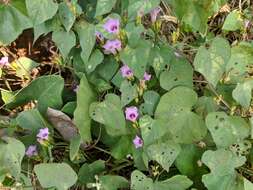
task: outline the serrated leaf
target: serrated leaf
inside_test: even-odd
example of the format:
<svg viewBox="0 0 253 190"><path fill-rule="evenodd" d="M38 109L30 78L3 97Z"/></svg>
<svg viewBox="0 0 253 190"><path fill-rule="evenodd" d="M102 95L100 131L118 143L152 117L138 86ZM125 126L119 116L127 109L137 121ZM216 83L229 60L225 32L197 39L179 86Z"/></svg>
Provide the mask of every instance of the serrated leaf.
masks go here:
<svg viewBox="0 0 253 190"><path fill-rule="evenodd" d="M197 71L204 75L204 76L208 82L209 82L215 87L225 71L226 65L230 58L230 46L227 40L224 39L219 37L216 37L213 41L209 50L202 46L200 47L194 60L194 66Z"/></svg>
<svg viewBox="0 0 253 190"><path fill-rule="evenodd" d="M219 147L228 147L233 144L239 142L250 135L250 128L244 119L240 117L236 116L227 116L225 112L214 112L209 114L208 114L206 118L206 125L209 131L210 131L214 141L218 148Z"/></svg>
<svg viewBox="0 0 253 190"><path fill-rule="evenodd" d="M141 40L136 48L132 48L128 46L122 51L120 53L120 58L124 64L126 64L132 69L135 76L140 79L143 79L144 73L146 69L146 64L147 66L150 51L151 47L151 43L148 41L142 40L142 42Z"/></svg>
<svg viewBox="0 0 253 190"><path fill-rule="evenodd" d="M75 46L76 42L76 37L73 31L68 32L62 31L54 31L52 35L52 39L56 44L60 51L63 56L64 59L67 58L68 55L72 47Z"/></svg>
<svg viewBox="0 0 253 190"><path fill-rule="evenodd" d="M21 163L25 153L25 147L22 142L14 138L9 137L5 137L2 139L6 142L0 142L0 171L4 173L2 174L6 174L8 173L12 176L16 178L18 180L20 176L21 172Z"/></svg>
<svg viewBox="0 0 253 190"><path fill-rule="evenodd" d="M77 127L78 128L83 141L85 142L89 142L92 140L91 135L90 126L91 128L91 119L89 115L89 107L91 103L95 100L96 96L90 86L87 80L85 75L83 75L80 82L79 88L77 92L77 105L76 109L74 113L74 122Z"/></svg>
<svg viewBox="0 0 253 190"><path fill-rule="evenodd" d="M170 62L170 64L169 69L162 72L160 76L160 84L162 88L169 91L170 90L174 87L179 86L185 86L191 88L193 87L193 70L190 64L187 60L181 59L175 59Z"/></svg>
<svg viewBox="0 0 253 190"><path fill-rule="evenodd" d="M36 176L37 176L40 183L43 188L48 188L55 187L59 190L65 190L69 189L72 185L74 185L77 180L77 176L75 172L68 164L64 163L43 163L41 164L35 165L34 169Z"/></svg>
<svg viewBox="0 0 253 190"><path fill-rule="evenodd" d="M33 23L34 26L40 24L49 19L53 17L56 13L58 9L58 4L56 3L52 0L36 0L38 1L30 0L26 0L26 5L28 14Z"/></svg>
<svg viewBox="0 0 253 190"><path fill-rule="evenodd" d="M96 13L95 15L96 17L99 16L106 14L110 12L114 6L117 0L98 0L97 2L96 9Z"/></svg>
<svg viewBox="0 0 253 190"><path fill-rule="evenodd" d="M136 85L132 85L128 80L124 80L121 84L120 88L121 94L121 103L122 107L123 107L128 104L136 98L138 97L137 87Z"/></svg>
<svg viewBox="0 0 253 190"><path fill-rule="evenodd" d="M147 147L147 153L150 159L150 160L154 160L158 162L166 171L169 171L170 166L174 163L175 160L179 153L180 153L181 149L180 145L177 144L171 141L166 141L168 142L153 144Z"/></svg>
<svg viewBox="0 0 253 190"><path fill-rule="evenodd" d="M223 25L222 29L228 31L235 31L241 29L243 26L243 18L242 20L240 11L236 10L235 10L231 12L230 12L226 18L226 19Z"/></svg>
<svg viewBox="0 0 253 190"><path fill-rule="evenodd" d="M89 110L90 116L92 119L100 123L105 125L105 128L108 134L113 136L117 136L127 134L127 131L125 121L125 117L121 108L121 102L119 97L114 94L107 94L104 101L100 103L92 103Z"/></svg>

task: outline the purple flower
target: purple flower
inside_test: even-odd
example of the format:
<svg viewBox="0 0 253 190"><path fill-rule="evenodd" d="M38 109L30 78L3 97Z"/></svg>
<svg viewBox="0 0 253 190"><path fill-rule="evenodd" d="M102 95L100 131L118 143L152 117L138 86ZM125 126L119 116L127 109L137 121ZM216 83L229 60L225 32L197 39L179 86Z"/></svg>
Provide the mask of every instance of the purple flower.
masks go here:
<svg viewBox="0 0 253 190"><path fill-rule="evenodd" d="M120 69L120 70L122 77L126 78L130 78L133 77L133 71L127 66L129 65L124 64Z"/></svg>
<svg viewBox="0 0 253 190"><path fill-rule="evenodd" d="M121 41L117 39L113 40L108 40L104 46L103 45L105 55L106 54L110 54L110 53L115 55L117 52L118 51L122 50L121 49Z"/></svg>
<svg viewBox="0 0 253 190"><path fill-rule="evenodd" d="M115 19L109 18L106 22L103 27L104 27L105 30L109 33L117 34L119 33L120 23L118 19Z"/></svg>
<svg viewBox="0 0 253 190"><path fill-rule="evenodd" d="M141 148L143 145L143 140L137 135L136 135L133 141L134 144L136 149Z"/></svg>
<svg viewBox="0 0 253 190"><path fill-rule="evenodd" d="M40 129L38 134L37 135L37 140L40 144L41 143L46 140L48 140L49 136L49 129L47 128L42 128L44 129Z"/></svg>
<svg viewBox="0 0 253 190"><path fill-rule="evenodd" d="M103 41L104 39L104 38L103 34L97 31L95 33L96 37L99 41Z"/></svg>
<svg viewBox="0 0 253 190"><path fill-rule="evenodd" d="M2 57L0 60L0 66L5 66L9 64L9 61L7 55L6 57Z"/></svg>
<svg viewBox="0 0 253 190"><path fill-rule="evenodd" d="M127 107L125 110L125 116L127 120L134 122L137 120L139 114L138 113L138 108L134 106L130 107Z"/></svg>
<svg viewBox="0 0 253 190"><path fill-rule="evenodd" d="M38 155L37 146L35 145L30 145L27 149L25 153L26 155L26 156L30 157Z"/></svg>
<svg viewBox="0 0 253 190"><path fill-rule="evenodd" d="M151 78L151 74L149 74L146 72L145 71L143 78L144 81L149 81Z"/></svg>
<svg viewBox="0 0 253 190"><path fill-rule="evenodd" d="M159 7L157 7L153 9L150 13L151 18L151 22L154 23L156 21L157 17L161 10L161 8Z"/></svg>

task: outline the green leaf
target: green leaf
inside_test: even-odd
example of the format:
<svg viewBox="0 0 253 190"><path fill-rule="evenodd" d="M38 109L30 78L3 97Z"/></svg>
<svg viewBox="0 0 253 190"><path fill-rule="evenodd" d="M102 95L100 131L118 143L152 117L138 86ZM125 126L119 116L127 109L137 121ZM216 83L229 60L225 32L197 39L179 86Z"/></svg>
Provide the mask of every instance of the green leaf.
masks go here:
<svg viewBox="0 0 253 190"><path fill-rule="evenodd" d="M55 187L59 190L65 190L69 189L72 185L74 185L77 180L77 176L75 172L68 164L64 163L43 163L41 164L35 165L34 169L36 176L37 176L40 183L43 188L48 188Z"/></svg>
<svg viewBox="0 0 253 190"><path fill-rule="evenodd" d="M104 175L106 176L101 176L99 177L99 181L103 190L117 190L121 188L125 188L128 187L128 179L127 181L124 177L113 175Z"/></svg>
<svg viewBox="0 0 253 190"><path fill-rule="evenodd" d="M19 179L21 172L21 163L25 153L25 147L22 142L14 138L9 137L5 137L2 139L6 142L0 142L0 171L5 173L4 174L10 173L9 174L17 179Z"/></svg>
<svg viewBox="0 0 253 190"><path fill-rule="evenodd" d="M243 83L238 83L236 87L233 91L232 93L233 97L238 103L244 107L248 108L250 105L251 101L253 84L253 80L252 79L247 81L246 81Z"/></svg>
<svg viewBox="0 0 253 190"><path fill-rule="evenodd" d="M160 99L160 95L157 92L149 90L150 91L145 91L143 95L144 103L140 106L141 110L142 113L144 114L148 114L152 116L153 116L156 108L158 104Z"/></svg>
<svg viewBox="0 0 253 190"><path fill-rule="evenodd" d="M105 165L104 161L100 160L97 160L90 164L87 163L83 164L79 170L78 175L78 179L81 184L85 184L95 182L95 175L97 175L101 173L105 170Z"/></svg>
<svg viewBox="0 0 253 190"><path fill-rule="evenodd" d="M77 101L72 101L74 102L69 102L65 104L61 110L63 112L69 115L69 116L73 116L75 110L77 105L76 102Z"/></svg>
<svg viewBox="0 0 253 190"><path fill-rule="evenodd" d="M213 151L209 150L204 153L202 157L202 162L207 165L210 169L211 173L204 175L203 174L202 180L206 187L211 190L216 190L231 189L235 188L237 186L235 182L236 181L236 177L235 168L236 168L244 164L246 160L246 158L241 156L237 156L230 151L228 150L219 149L215 151Z"/></svg>
<svg viewBox="0 0 253 190"><path fill-rule="evenodd" d="M12 4L8 4L10 5L1 5L0 8L0 18L3 18L1 19L0 30L0 44L4 45L8 45L9 44L13 41L21 34L23 30L28 28L31 27L31 23L28 17L22 12L20 12L19 8L18 10L19 6L15 6ZM22 2L21 5L22 7L24 4L24 2Z"/></svg>
<svg viewBox="0 0 253 190"><path fill-rule="evenodd" d="M34 26L40 24L53 17L56 13L58 9L58 4L56 3L52 0L39 0L35 1L31 0L26 0L26 5L28 13L29 16L32 21Z"/></svg>
<svg viewBox="0 0 253 190"><path fill-rule="evenodd" d="M82 141L81 142L81 137L78 135L77 135L73 137L70 142L70 146L69 149L70 147L69 156L71 161L73 161L77 155Z"/></svg>
<svg viewBox="0 0 253 190"><path fill-rule="evenodd" d="M96 39L95 34L95 26L86 22L82 21L83 22L78 22L75 27L79 37L80 44L82 49L81 56L84 63L88 62L90 56L93 48L95 44Z"/></svg>
<svg viewBox="0 0 253 190"><path fill-rule="evenodd" d="M199 115L202 116L203 116L204 119L208 113L217 111L219 107L218 108L218 104L215 101L213 97L212 97L203 96L199 98L198 101L194 107L195 112Z"/></svg>
<svg viewBox="0 0 253 190"><path fill-rule="evenodd" d="M130 47L135 47L138 45L140 38L141 40L141 35L145 30L144 26L142 25L136 25L136 23L132 22L130 23L128 23L125 28L126 33L128 37L128 43Z"/></svg>
<svg viewBox="0 0 253 190"><path fill-rule="evenodd" d="M77 93L77 105L76 109L74 113L74 122L77 127L78 128L83 141L84 142L89 142L92 140L91 135L90 126L91 128L91 119L89 116L89 107L91 103L95 100L96 96L92 90L87 80L85 75L83 75L80 82L79 89Z"/></svg>
<svg viewBox="0 0 253 190"><path fill-rule="evenodd" d="M61 21L67 32L69 32L75 21L76 17L74 13L72 11L70 5L65 2L63 2L59 4L59 9L58 11L59 17Z"/></svg>
<svg viewBox="0 0 253 190"><path fill-rule="evenodd" d="M127 130L125 121L125 117L121 108L121 102L119 97L114 94L107 94L104 101L100 103L92 103L90 107L90 117L94 120L100 123L105 125L105 128L108 134L112 136L117 136L127 134Z"/></svg>
<svg viewBox="0 0 253 190"><path fill-rule="evenodd" d="M61 96L64 85L64 81L62 77L60 76L55 75L51 75L49 76L43 76L38 78L33 81L26 87L21 90L10 99L6 106L11 109L29 102L29 101L33 100L37 100L38 102L38 109L43 113L45 113L48 107L54 108L58 108L61 107L62 103L62 98Z"/></svg>
<svg viewBox="0 0 253 190"><path fill-rule="evenodd" d="M230 12L226 18L226 19L223 25L222 29L226 31L235 31L241 29L243 26L243 19L242 19L240 11L236 10L235 10L231 12Z"/></svg>
<svg viewBox="0 0 253 190"><path fill-rule="evenodd" d="M194 66L196 70L202 74L206 79L209 82L215 87L225 71L226 65L230 58L230 46L227 40L224 39L219 37L216 37L213 41L209 50L202 46L200 47L194 60Z"/></svg>
<svg viewBox="0 0 253 190"><path fill-rule="evenodd" d="M12 62L12 65L16 64L17 65L16 74L18 76L21 78L26 77L26 78L30 78L30 72L39 65L38 63L26 57L21 57L16 60L17 61Z"/></svg>
<svg viewBox="0 0 253 190"><path fill-rule="evenodd" d="M185 87L176 87L162 96L156 110L155 114L155 118L160 119L168 120L170 118L178 115L183 111L190 111L192 107L197 101L197 95L192 89Z"/></svg>
<svg viewBox="0 0 253 190"><path fill-rule="evenodd" d="M56 44L60 51L63 56L64 59L67 58L68 55L72 47L75 46L76 42L76 37L73 31L68 32L62 31L54 31L52 35L52 39Z"/></svg>
<svg viewBox="0 0 253 190"><path fill-rule="evenodd" d="M114 6L117 0L97 0L96 11L95 17L96 17L106 14L110 12Z"/></svg>
<svg viewBox="0 0 253 190"><path fill-rule="evenodd" d="M122 51L120 53L120 58L124 64L126 64L133 70L134 74L137 78L142 79L145 71L146 69L146 65L147 65L151 47L151 43L148 41L142 40L142 42L141 40L136 48L134 48L134 49L128 46Z"/></svg>
<svg viewBox="0 0 253 190"><path fill-rule="evenodd" d="M118 159L122 159L127 158L125 157L129 154L131 154L131 149L129 147L133 146L132 140L132 136L125 136L127 135L123 136L113 145L112 144L111 150L111 154L114 158Z"/></svg>
<svg viewBox="0 0 253 190"><path fill-rule="evenodd" d="M102 63L104 59L104 56L102 52L98 49L96 49L91 55L88 62L86 63L85 64L86 71L88 74L94 71L98 65Z"/></svg>
<svg viewBox="0 0 253 190"><path fill-rule="evenodd" d="M231 83L235 83L242 82L248 77L248 73L252 72L251 71L251 66L249 66L253 64L253 48L252 44L244 42L242 42L237 45L231 48L231 56L226 66L226 81L230 82Z"/></svg>
<svg viewBox="0 0 253 190"><path fill-rule="evenodd" d="M185 190L189 188L192 184L192 181L187 178L186 176L180 175L176 175L166 180L162 181L156 181L153 183L152 179L145 176L144 174L137 170L136 170L132 172L131 177L131 190L174 190Z"/></svg>
<svg viewBox="0 0 253 190"><path fill-rule="evenodd" d="M122 107L126 106L128 104L136 98L138 97L137 85L136 87L136 85L132 85L130 81L126 80L124 80L121 84L120 88L121 96L121 103Z"/></svg>
<svg viewBox="0 0 253 190"><path fill-rule="evenodd" d="M170 166L172 165L179 153L180 153L181 149L180 145L177 144L171 141L169 141L162 143L160 142L156 144L153 144L147 147L147 152L150 159L150 160L154 160L158 162L166 171L169 171Z"/></svg>
<svg viewBox="0 0 253 190"><path fill-rule="evenodd" d="M191 88L193 87L193 70L190 64L187 60L183 59L174 59L171 63L170 61L170 66L169 70L163 71L160 76L160 84L162 88L169 91L170 90L174 87L179 86L185 86Z"/></svg>
<svg viewBox="0 0 253 190"><path fill-rule="evenodd" d="M139 119L139 123L143 140L144 142L144 146L147 147L163 137L166 133L169 133L169 130L166 124L167 123L160 120L154 120L149 116L144 116Z"/></svg>
<svg viewBox="0 0 253 190"><path fill-rule="evenodd" d="M250 128L249 126L244 119L238 116L227 116L225 112L214 112L207 115L206 120L206 125L209 131L210 131L214 141L218 148L219 147L228 147L233 144L239 142L250 135Z"/></svg>
<svg viewBox="0 0 253 190"><path fill-rule="evenodd" d="M206 136L207 132L207 127L206 129L205 123L201 117L194 113L190 111L184 111L186 112L182 112L178 115L170 119L167 124L175 142L180 143L188 144L200 141L202 139Z"/></svg>
<svg viewBox="0 0 253 190"><path fill-rule="evenodd" d="M160 0L145 1L141 0L129 0L128 12L128 16L131 20L135 19L135 18L140 10L141 12L142 10L143 14L146 14L158 6L159 6Z"/></svg>

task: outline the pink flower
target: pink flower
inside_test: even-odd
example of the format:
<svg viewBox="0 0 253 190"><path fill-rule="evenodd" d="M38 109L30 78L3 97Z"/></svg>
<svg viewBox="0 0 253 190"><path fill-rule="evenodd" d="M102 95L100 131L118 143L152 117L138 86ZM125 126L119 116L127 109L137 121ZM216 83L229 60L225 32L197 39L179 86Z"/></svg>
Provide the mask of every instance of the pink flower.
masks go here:
<svg viewBox="0 0 253 190"><path fill-rule="evenodd" d="M117 52L118 51L122 50L121 49L121 41L117 39L113 40L108 40L104 46L103 45L104 51L104 53L107 54L114 54L114 56Z"/></svg>
<svg viewBox="0 0 253 190"><path fill-rule="evenodd" d="M115 19L109 18L106 22L103 27L104 27L105 30L109 33L118 34L119 32L120 27L120 23L118 19Z"/></svg>
<svg viewBox="0 0 253 190"><path fill-rule="evenodd" d="M143 141L137 134L133 141L133 145L134 144L136 149L141 148L143 145Z"/></svg>
<svg viewBox="0 0 253 190"><path fill-rule="evenodd" d="M122 77L126 78L130 78L133 77L133 71L127 66L129 65L124 64L120 69L120 70Z"/></svg>
<svg viewBox="0 0 253 190"><path fill-rule="evenodd" d="M145 71L143 78L144 81L149 81L151 78L151 74L149 74L146 72Z"/></svg>
<svg viewBox="0 0 253 190"><path fill-rule="evenodd" d="M134 106L130 107L127 107L125 110L125 116L127 120L134 122L136 121L139 115L138 110L138 108Z"/></svg>
<svg viewBox="0 0 253 190"><path fill-rule="evenodd" d="M160 7L157 7L153 9L150 13L151 18L151 22L154 23L157 19L158 14L160 13L161 9Z"/></svg>
<svg viewBox="0 0 253 190"><path fill-rule="evenodd" d="M49 129L47 128L42 128L44 129L40 129L38 134L37 135L37 141L40 143L44 143L42 142L48 140L49 136Z"/></svg>
<svg viewBox="0 0 253 190"><path fill-rule="evenodd" d="M30 157L38 155L37 146L35 145L30 145L27 149L25 153L26 155L26 156Z"/></svg>
<svg viewBox="0 0 253 190"><path fill-rule="evenodd" d="M9 61L7 55L6 57L2 57L0 60L0 66L5 66L9 65Z"/></svg>

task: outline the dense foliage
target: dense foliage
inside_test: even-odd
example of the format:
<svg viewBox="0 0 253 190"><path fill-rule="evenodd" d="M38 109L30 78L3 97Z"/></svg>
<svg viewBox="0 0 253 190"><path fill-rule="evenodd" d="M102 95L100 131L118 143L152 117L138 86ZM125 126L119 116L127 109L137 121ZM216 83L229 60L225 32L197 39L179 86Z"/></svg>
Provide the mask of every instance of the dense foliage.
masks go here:
<svg viewBox="0 0 253 190"><path fill-rule="evenodd" d="M144 190L203 190L252 190L253 164L252 134L253 120L252 116L253 62L253 24L252 3L248 0L60 0L2 0L0 7L0 80L1 99L0 134L0 186L22 189L55 189L59 190L78 189L114 190L121 189ZM26 32L33 34L33 41L26 38L21 43L29 43L28 52L14 51L20 38ZM45 39L47 53L36 57L32 57L33 46L44 43ZM13 80L20 83L14 86Z"/></svg>

